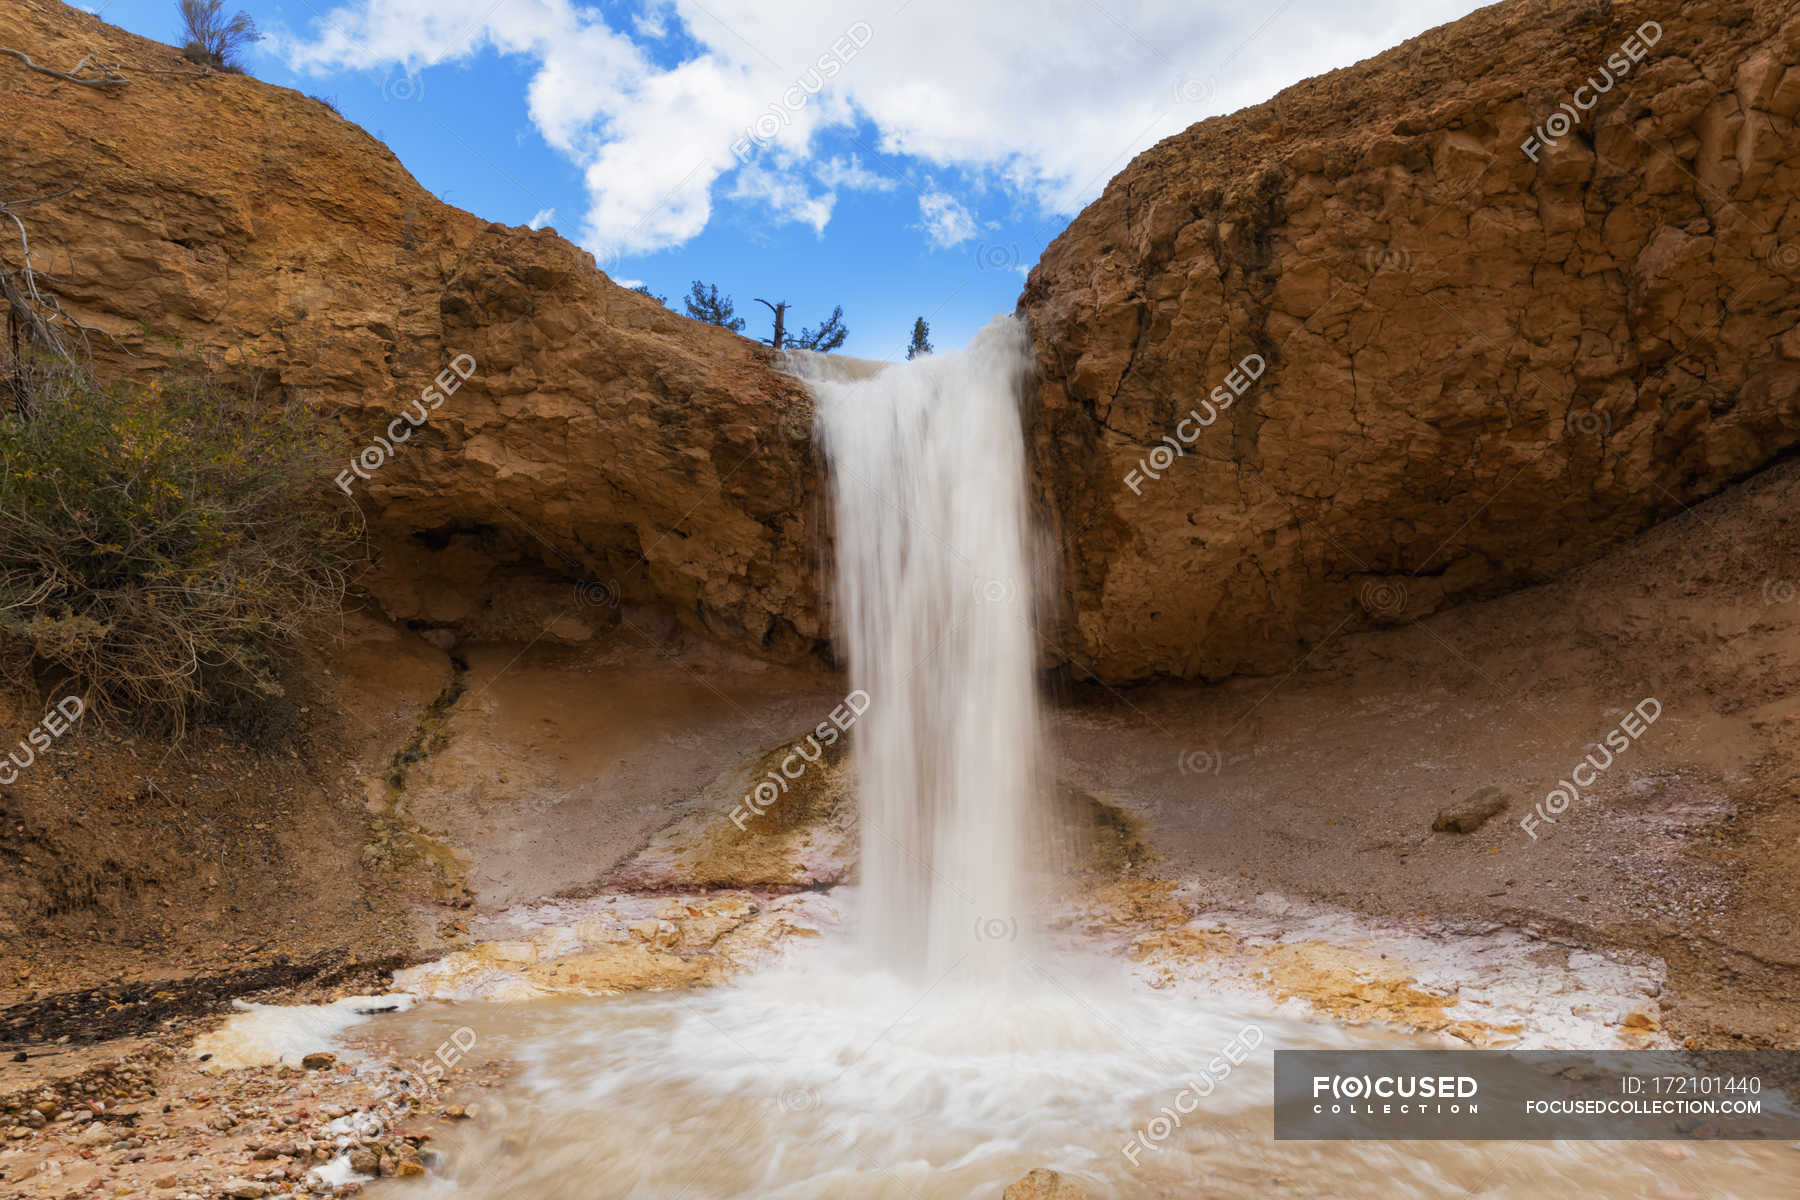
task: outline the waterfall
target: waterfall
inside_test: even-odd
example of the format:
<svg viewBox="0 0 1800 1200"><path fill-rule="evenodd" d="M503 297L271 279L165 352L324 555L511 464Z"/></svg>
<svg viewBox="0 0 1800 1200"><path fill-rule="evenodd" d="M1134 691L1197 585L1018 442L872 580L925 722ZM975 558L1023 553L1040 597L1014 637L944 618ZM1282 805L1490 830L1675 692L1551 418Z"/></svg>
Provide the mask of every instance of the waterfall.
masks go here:
<svg viewBox="0 0 1800 1200"><path fill-rule="evenodd" d="M1033 902L1026 862L1044 842L1045 780L1037 683L1034 587L1019 398L1031 358L1023 323L1002 317L985 328L966 349L888 366L856 379L828 359L796 356L794 367L818 396L818 430L828 467L835 545L834 601L840 653L847 651L852 686L868 693L871 705L855 731L861 822L862 940L880 965L905 974L935 978L962 965L990 977L1010 967L1031 937Z"/></svg>

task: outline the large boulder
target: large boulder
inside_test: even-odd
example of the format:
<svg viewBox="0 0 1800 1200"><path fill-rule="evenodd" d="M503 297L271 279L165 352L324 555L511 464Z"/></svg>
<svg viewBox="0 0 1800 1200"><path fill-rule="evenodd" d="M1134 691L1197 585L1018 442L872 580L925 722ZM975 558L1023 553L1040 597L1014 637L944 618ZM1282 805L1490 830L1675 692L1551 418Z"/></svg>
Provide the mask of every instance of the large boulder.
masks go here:
<svg viewBox="0 0 1800 1200"><path fill-rule="evenodd" d="M1543 581L1779 456L1800 440L1800 130L1800 19L1789 0L1549 5L1516 0L1483 10L1359 65L1304 82L1251 109L1201 123L1141 154L1043 255L1022 296L1042 372L1032 403L1033 458L1063 546L1064 656L1106 681L1284 671L1336 632L1417 618L1443 605Z"/></svg>

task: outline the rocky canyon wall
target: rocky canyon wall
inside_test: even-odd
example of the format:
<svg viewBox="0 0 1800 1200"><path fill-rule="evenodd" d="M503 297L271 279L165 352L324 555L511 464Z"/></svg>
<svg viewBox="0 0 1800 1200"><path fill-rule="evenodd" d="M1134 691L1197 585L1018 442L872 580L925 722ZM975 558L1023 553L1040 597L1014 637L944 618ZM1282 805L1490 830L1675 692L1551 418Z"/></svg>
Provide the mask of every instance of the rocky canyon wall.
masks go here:
<svg viewBox="0 0 1800 1200"><path fill-rule="evenodd" d="M1044 254L1023 295L1043 375L1033 398L1034 462L1064 549L1062 652L1078 667L1109 680L1285 671L1335 631L1416 618L1444 605L1545 580L1789 450L1800 437L1800 131L1800 14L1785 0L1588 4L1513 1L1483 10L1369 61L1301 84L1254 108L1199 124L1140 155Z"/></svg>
<svg viewBox="0 0 1800 1200"><path fill-rule="evenodd" d="M1037 483L1061 549L1062 618L1054 655L1105 681L1284 671L1332 634L1547 579L1788 451L1800 437L1800 132L1800 18L1776 0L1613 5L1515 0L1166 140L1138 157L1044 254L1020 301L1040 359L1027 425ZM50 0L15 0L0 9L0 43L62 70L91 55L132 79L125 87L83 88L0 55L0 202L25 200L36 263L93 340L105 373L145 376L184 352L260 372L340 425L347 469L462 354L474 369L399 451L347 482L380 551L370 590L392 617L473 637L583 639L634 603L658 605L721 641L788 659L820 653L827 635L817 580L821 543L809 401L755 343L681 317L614 283L555 233L491 225L437 201L378 142L313 99L245 77L198 71L173 51Z"/></svg>
<svg viewBox="0 0 1800 1200"><path fill-rule="evenodd" d="M247 367L331 415L342 430L349 493L368 517L379 560L368 586L391 617L479 636L580 640L617 619L621 601L662 605L713 637L790 658L812 652L820 635L814 580L819 551L807 524L816 471L807 437L812 403L756 343L682 317L608 279L586 254L553 233L486 224L425 192L382 144L314 99L243 76L200 71L174 51L51 0L10 0L0 11L0 43L65 72L84 59L115 64L128 85L89 88L34 72L13 56L0 57L0 203L50 197L17 211L28 222L35 264L75 318L100 331L90 338L104 374L149 376L182 352L214 365ZM475 368L420 429L391 424L462 354ZM391 429L409 439L391 454L379 444ZM0 254L17 265L16 240Z"/></svg>

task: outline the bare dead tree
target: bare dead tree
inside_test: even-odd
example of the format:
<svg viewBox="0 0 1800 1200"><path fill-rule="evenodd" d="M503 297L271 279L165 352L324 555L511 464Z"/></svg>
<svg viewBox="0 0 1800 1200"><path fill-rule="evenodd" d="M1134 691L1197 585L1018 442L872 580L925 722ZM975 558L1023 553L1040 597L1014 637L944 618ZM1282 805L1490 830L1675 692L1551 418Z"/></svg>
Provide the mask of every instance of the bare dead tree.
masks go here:
<svg viewBox="0 0 1800 1200"><path fill-rule="evenodd" d="M38 384L46 373L69 372L84 376L91 370L91 350L87 335L95 331L70 316L33 263L28 228L18 210L66 195L76 189L72 186L55 193L18 201L0 200L0 228L8 232L0 247L0 304L6 311L6 341L5 384L16 415L29 415ZM13 232L17 235L18 247L16 264L8 250Z"/></svg>
<svg viewBox="0 0 1800 1200"><path fill-rule="evenodd" d="M757 303L761 303L770 309L774 316L774 326L772 335L767 344L776 349L782 349L786 342L785 316L790 304L784 300L774 303L761 298L755 298Z"/></svg>
<svg viewBox="0 0 1800 1200"><path fill-rule="evenodd" d="M25 52L8 47L0 47L0 53L16 58L33 71L64 81L88 87L113 87L129 85L130 80L119 72L119 63L93 63L91 55L83 58L72 71L66 72L36 63ZM84 73L91 70L99 74Z"/></svg>
<svg viewBox="0 0 1800 1200"><path fill-rule="evenodd" d="M125 64L118 62L97 62L92 55L85 56L71 71L64 71L37 63L26 53L15 48L0 46L0 54L17 59L29 69L57 80L83 86L99 88L123 87L130 84L133 79L123 73ZM134 74L166 75L195 79L205 79L213 76L216 72L204 64L197 64L198 69L172 69L137 65L130 67Z"/></svg>

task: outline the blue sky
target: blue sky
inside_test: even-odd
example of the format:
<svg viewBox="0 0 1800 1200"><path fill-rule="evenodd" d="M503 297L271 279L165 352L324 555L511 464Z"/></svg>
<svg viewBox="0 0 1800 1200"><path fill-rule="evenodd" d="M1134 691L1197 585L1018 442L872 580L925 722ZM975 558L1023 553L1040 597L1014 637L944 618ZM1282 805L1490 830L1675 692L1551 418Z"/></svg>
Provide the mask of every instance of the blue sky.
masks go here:
<svg viewBox="0 0 1800 1200"><path fill-rule="evenodd" d="M752 297L791 301L790 326L815 324L840 303L851 333L843 352L876 359L902 355L915 317L925 315L940 349L961 345L994 314L1013 311L1026 271L1073 215L1137 152L1198 119L1260 101L1297 79L1355 61L1477 6L1465 0L1366 0L1354 14L1324 0L1289 0L1260 8L1199 0L680 0L250 0L244 5L268 37L245 57L254 76L325 98L390 146L420 182L448 203L505 224L545 223L589 250L615 279L645 282L677 308L692 279L718 283L757 336L767 336L767 312ZM89 0L81 6L136 33L173 43L179 39L174 0Z"/></svg>

